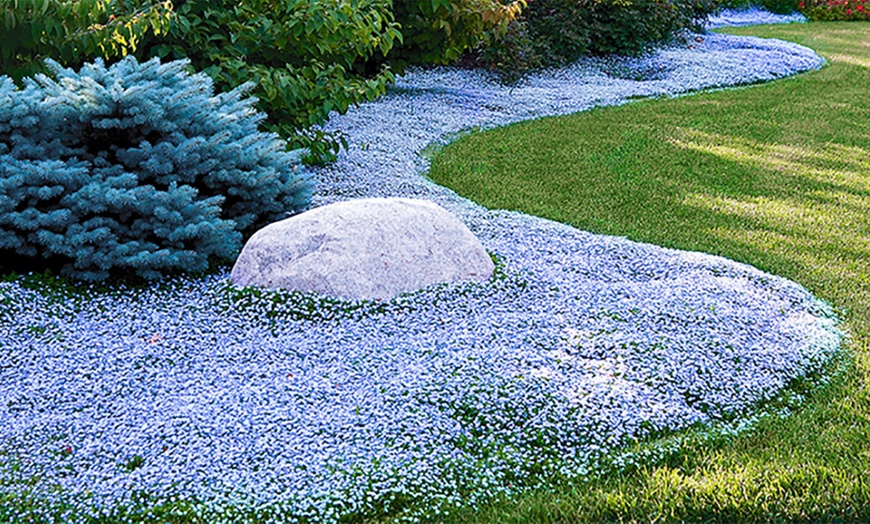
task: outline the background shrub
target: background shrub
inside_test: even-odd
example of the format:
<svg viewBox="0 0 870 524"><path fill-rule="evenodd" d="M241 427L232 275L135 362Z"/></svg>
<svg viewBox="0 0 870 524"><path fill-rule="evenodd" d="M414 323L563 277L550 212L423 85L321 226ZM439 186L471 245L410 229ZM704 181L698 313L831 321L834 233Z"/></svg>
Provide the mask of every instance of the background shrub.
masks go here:
<svg viewBox="0 0 870 524"><path fill-rule="evenodd" d="M567 63L587 54L601 55L610 53L634 55L648 51L655 46L676 39L687 30L700 29L700 23L719 8L718 0L532 0L518 21L523 27L513 29L495 46L482 52L480 56L494 66L517 76L515 70L540 65L549 66ZM507 52L497 48L504 47Z"/></svg>
<svg viewBox="0 0 870 524"><path fill-rule="evenodd" d="M98 56L107 58L125 56L136 48L147 34L162 35L169 29L172 3L168 1L127 0L123 2L98 0L0 0L0 66L0 71L17 79L42 71L42 58L52 58L64 64L77 66Z"/></svg>
<svg viewBox="0 0 870 524"><path fill-rule="evenodd" d="M517 82L526 72L542 67L544 63L541 55L536 49L527 25L522 19L519 18L511 21L503 34L499 36L494 44L483 48L477 57L481 63L498 72L501 80L507 83Z"/></svg>
<svg viewBox="0 0 870 524"><path fill-rule="evenodd" d="M573 60L586 53L597 54L617 53L622 54L637 54L649 50L652 46L666 42L684 30L693 28L717 7L712 1L696 0L537 0L528 7L527 18L533 38L549 61Z"/></svg>
<svg viewBox="0 0 870 524"><path fill-rule="evenodd" d="M244 96L251 86L247 83L230 92L213 96L212 82L205 74L187 74L185 60L162 65L156 59L140 64L131 56L107 68L100 59L76 72L49 60L45 63L53 75L25 79L21 90L7 77L0 77L0 259L41 258L71 277L99 281L114 272L129 272L150 279L166 272L205 270L211 258L228 261L238 253L242 238L260 226L306 208L311 198L311 180L299 163L300 152L286 152L286 144L276 134L259 132L258 125L264 116L253 109L254 99Z"/></svg>
<svg viewBox="0 0 870 524"><path fill-rule="evenodd" d="M199 0L177 1L173 20L167 34L147 39L137 54L142 57L188 58L197 70L201 70L214 79L219 90L228 90L250 81L256 84L253 94L260 99L259 108L268 114L267 129L281 133L295 145L308 147L316 153L324 153L328 147L337 152L338 139L297 132L326 120L330 111L344 112L353 104L372 99L384 93L394 76L384 64L372 66L380 56L382 60L401 37L388 0Z"/></svg>
<svg viewBox="0 0 870 524"><path fill-rule="evenodd" d="M759 0L759 5L768 11L779 14L790 14L798 11L798 0Z"/></svg>
<svg viewBox="0 0 870 524"><path fill-rule="evenodd" d="M758 4L756 0L719 0L719 6L724 9L749 9Z"/></svg>
<svg viewBox="0 0 870 524"><path fill-rule="evenodd" d="M526 0L510 0L503 4L497 0L392 0L396 20L402 27L403 43L391 53L390 60L400 68L406 64L447 64L455 62L466 52L493 43L505 34L511 21L515 19L526 4Z"/></svg>

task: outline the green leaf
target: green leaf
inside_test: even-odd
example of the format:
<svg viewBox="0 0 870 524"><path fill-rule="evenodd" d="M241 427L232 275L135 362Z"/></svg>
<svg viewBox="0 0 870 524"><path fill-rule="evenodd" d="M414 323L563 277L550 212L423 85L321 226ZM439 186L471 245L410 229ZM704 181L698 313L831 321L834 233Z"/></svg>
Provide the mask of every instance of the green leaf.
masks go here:
<svg viewBox="0 0 870 524"><path fill-rule="evenodd" d="M34 20L31 24L31 30L30 35L34 43L39 42L43 34L45 27L44 23L39 20Z"/></svg>
<svg viewBox="0 0 870 524"><path fill-rule="evenodd" d="M17 21L14 14L14 11L10 9L5 9L4 16L4 27L7 29L13 29L16 25Z"/></svg>

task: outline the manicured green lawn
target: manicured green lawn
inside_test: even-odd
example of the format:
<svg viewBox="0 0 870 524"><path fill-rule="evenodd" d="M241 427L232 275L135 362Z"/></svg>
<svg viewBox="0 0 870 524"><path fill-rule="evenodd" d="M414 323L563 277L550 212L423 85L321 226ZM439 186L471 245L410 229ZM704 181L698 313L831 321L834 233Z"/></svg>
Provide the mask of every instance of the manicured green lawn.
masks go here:
<svg viewBox="0 0 870 524"><path fill-rule="evenodd" d="M822 70L766 84L671 99L655 99L563 117L538 120L463 138L434 156L430 177L487 207L512 209L569 223L580 228L675 248L719 254L795 280L835 306L852 337L848 347L855 359L850 371L816 394L796 415L762 422L757 429L724 445L689 445L667 461L645 469L500 502L477 512L457 515L455 519L471 522L870 522L870 204L870 23L816 23L729 29L728 33L780 38L812 47L831 63Z"/></svg>

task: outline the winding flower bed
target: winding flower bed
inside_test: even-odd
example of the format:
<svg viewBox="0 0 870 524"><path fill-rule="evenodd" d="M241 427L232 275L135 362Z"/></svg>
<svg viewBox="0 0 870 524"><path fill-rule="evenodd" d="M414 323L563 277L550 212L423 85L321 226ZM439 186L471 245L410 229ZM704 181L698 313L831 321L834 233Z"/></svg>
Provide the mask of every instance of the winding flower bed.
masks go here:
<svg viewBox="0 0 870 524"><path fill-rule="evenodd" d="M296 516L327 522L349 514L389 511L409 503L437 510L532 486L549 478L587 475L598 458L627 443L696 425L745 419L760 405L781 395L793 382L820 372L838 350L841 335L831 311L798 284L722 258L671 250L583 232L564 225L516 213L486 210L425 179L424 148L467 130L623 102L634 96L672 95L698 89L768 80L820 67L821 59L808 49L784 42L705 34L689 46L664 50L643 59L591 60L529 78L510 90L480 72L443 69L410 72L385 98L331 119L327 128L344 132L350 145L335 164L320 170L318 204L362 196L399 196L432 199L464 220L500 263L495 277L487 283L437 286L387 302L339 303L318 297L232 289L225 275L169 281L142 291L119 290L59 298L22 280L0 284L0 491L31 501L0 509L0 518L52 517L70 521L103 516L147 518L163 511L186 511L207 521L278 520Z"/></svg>

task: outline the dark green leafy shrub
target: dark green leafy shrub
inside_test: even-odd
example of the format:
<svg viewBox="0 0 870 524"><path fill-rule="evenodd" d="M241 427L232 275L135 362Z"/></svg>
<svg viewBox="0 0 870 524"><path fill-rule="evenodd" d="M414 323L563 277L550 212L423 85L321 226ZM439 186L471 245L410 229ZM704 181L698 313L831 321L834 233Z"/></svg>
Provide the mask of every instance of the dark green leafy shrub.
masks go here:
<svg viewBox="0 0 870 524"><path fill-rule="evenodd" d="M651 46L668 41L683 30L691 28L716 8L715 3L701 0L537 0L529 6L527 18L533 37L542 49L546 50L557 60L573 60L585 53L600 54L616 53L621 54L637 54L649 50Z"/></svg>
<svg viewBox="0 0 870 524"><path fill-rule="evenodd" d="M749 9L757 4L756 0L721 0L717 3L721 9L735 9L733 10Z"/></svg>
<svg viewBox="0 0 870 524"><path fill-rule="evenodd" d="M773 13L782 14L789 14L798 11L798 0L759 0L760 6Z"/></svg>
<svg viewBox="0 0 870 524"><path fill-rule="evenodd" d="M611 54L636 55L647 51L655 46L678 38L686 29L697 29L704 19L719 8L717 0L532 0L522 14L520 22L526 26L526 32L518 30L514 33L521 36L518 41L507 41L508 46L523 49L522 60L501 60L505 65L516 64L521 67L528 64L556 65L572 61L586 54ZM535 56L527 57L529 47Z"/></svg>
<svg viewBox="0 0 870 524"><path fill-rule="evenodd" d="M0 77L0 258L21 257L45 260L63 273L84 280L99 280L119 271L153 279L166 272L205 270L211 259L230 261L239 251L243 237L263 225L304 209L311 200L312 182L299 163L301 152L286 152L286 143L275 134L257 131L263 115L253 110L254 99L244 96L251 87L248 83L230 92L213 96L212 82L206 75L186 73L187 61L162 64L156 59L140 64L130 56L107 69L100 59L76 72L47 59L46 64L54 78L42 74L26 79L20 89L7 77Z"/></svg>
<svg viewBox="0 0 870 524"><path fill-rule="evenodd" d="M495 41L507 31L510 22L515 19L526 4L526 0L507 0L504 4L496 0L393 0L393 8L397 22L402 25L403 44L391 54L390 58L400 64L447 64L455 62L465 52Z"/></svg>
<svg viewBox="0 0 870 524"><path fill-rule="evenodd" d="M306 146L318 153L324 153L324 138L337 151L337 141L314 135L293 135L298 131L325 121L331 111L345 112L351 105L372 99L384 93L394 76L387 67L366 67L369 63L385 56L401 37L388 0L213 0L182 0L176 3L174 18L167 34L148 39L137 54L142 57L188 58L196 69L204 72L214 79L218 88L228 90L249 81L256 83L253 94L261 100L258 107L268 114L267 128L280 133L296 144Z"/></svg>
<svg viewBox="0 0 870 524"><path fill-rule="evenodd" d="M509 84L517 81L527 72L542 66L544 62L536 49L527 26L521 19L511 21L506 30L499 38L495 44L483 48L479 53L479 61L498 73L502 81Z"/></svg>
<svg viewBox="0 0 870 524"><path fill-rule="evenodd" d="M106 58L125 56L134 50L147 34L159 35L165 33L169 27L172 3L168 1L149 1L129 0L125 2L94 0L0 0L0 62L0 71L17 79L41 71L43 58L53 58L69 66L77 66L98 56Z"/></svg>

